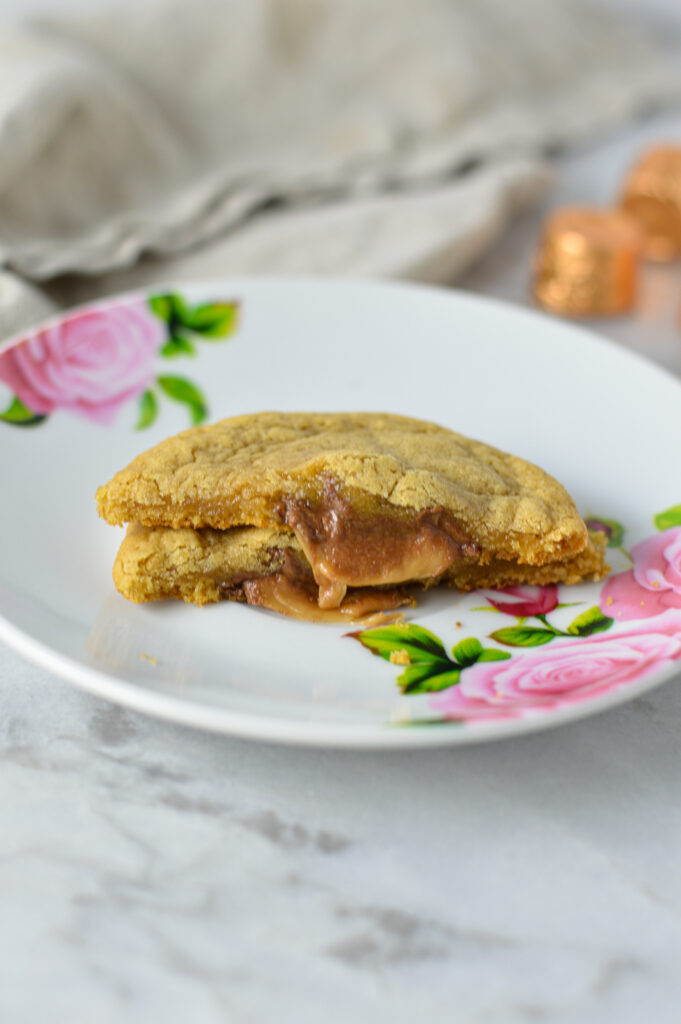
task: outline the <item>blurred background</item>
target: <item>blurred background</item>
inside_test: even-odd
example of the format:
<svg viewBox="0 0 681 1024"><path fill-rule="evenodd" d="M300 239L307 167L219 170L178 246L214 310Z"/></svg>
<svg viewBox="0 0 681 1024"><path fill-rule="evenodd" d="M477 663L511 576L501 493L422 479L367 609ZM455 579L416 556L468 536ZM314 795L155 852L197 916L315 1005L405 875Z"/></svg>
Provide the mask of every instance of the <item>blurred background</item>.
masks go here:
<svg viewBox="0 0 681 1024"><path fill-rule="evenodd" d="M646 144L681 139L681 11L674 0L526 0L510 5L500 0L342 0L147 0L114 4L105 0L0 0L0 332L5 338L54 309L153 281L247 273L387 276L463 287L523 302L530 301L531 266L539 230L547 212L565 203L613 205L630 164ZM643 313L657 325L650 355L679 370L674 275L668 267L647 271L633 317L612 327L619 340L641 347L637 321Z"/></svg>

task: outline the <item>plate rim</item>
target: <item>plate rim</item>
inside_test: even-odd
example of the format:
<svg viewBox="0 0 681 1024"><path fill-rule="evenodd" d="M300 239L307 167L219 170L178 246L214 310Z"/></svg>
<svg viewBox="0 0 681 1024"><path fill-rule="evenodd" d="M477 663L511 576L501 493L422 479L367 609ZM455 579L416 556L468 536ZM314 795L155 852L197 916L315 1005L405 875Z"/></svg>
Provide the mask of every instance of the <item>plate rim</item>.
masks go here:
<svg viewBox="0 0 681 1024"><path fill-rule="evenodd" d="M471 291L455 286L433 284L406 280L360 277L346 278L322 275L258 275L254 274L190 279L165 279L136 288L108 294L73 305L30 323L20 331L13 333L0 341L0 354L19 344L35 331L48 329L78 313L137 298L161 291L186 291L228 287L232 290L251 285L271 287L283 287L289 285L310 287L353 288L402 292L407 291L448 299L453 298L478 307L492 307L512 315L551 325L582 336L626 361L644 366L672 384L681 387L681 377L642 353L624 347L618 342L599 333L596 328L600 320L571 317L547 313L535 306L526 306L510 300Z"/></svg>
<svg viewBox="0 0 681 1024"><path fill-rule="evenodd" d="M457 721L439 720L432 724L409 728L387 722L377 725L310 723L268 715L226 710L143 689L114 675L80 663L37 640L7 621L0 612L0 641L35 665L46 669L59 678L96 697L156 719L214 734L291 746L325 749L370 749L381 750L472 745L540 732L596 715L630 701L671 679L681 671L680 667L672 665L662 668L639 681L600 697L518 718L468 721L463 725Z"/></svg>

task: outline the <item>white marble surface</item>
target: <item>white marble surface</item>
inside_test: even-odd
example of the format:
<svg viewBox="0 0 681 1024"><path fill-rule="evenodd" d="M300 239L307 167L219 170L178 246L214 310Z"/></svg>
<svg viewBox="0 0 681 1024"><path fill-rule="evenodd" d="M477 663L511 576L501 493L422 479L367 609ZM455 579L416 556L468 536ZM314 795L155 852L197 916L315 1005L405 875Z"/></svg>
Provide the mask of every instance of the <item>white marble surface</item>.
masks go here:
<svg viewBox="0 0 681 1024"><path fill-rule="evenodd" d="M93 699L0 649L0 1016L2 1024L73 1021L91 1024L240 1024L278 1020L297 1024L426 1020L461 1024L678 1021L681 994L681 679L599 717L539 735L476 748L408 753L344 753L288 749L210 736L147 719ZM621 133L563 161L548 203L609 200L631 156L649 139L681 138L681 111ZM599 330L681 372L681 266L647 272L640 314L600 325ZM530 255L543 210L526 215L462 284L470 289L524 303Z"/></svg>

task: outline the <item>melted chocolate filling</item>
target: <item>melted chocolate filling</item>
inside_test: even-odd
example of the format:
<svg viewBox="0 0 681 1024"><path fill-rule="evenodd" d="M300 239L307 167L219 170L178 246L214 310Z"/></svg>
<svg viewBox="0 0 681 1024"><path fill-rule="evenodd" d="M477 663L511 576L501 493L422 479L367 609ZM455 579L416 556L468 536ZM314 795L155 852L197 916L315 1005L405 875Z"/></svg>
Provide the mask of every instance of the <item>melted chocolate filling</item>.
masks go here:
<svg viewBox="0 0 681 1024"><path fill-rule="evenodd" d="M360 514L338 490L333 482L327 479L324 483L324 500L316 506L304 499L286 498L280 510L282 521L293 530L310 564L314 578L319 588L319 605L322 609L340 607L348 587L373 587L434 578L443 574L457 558L477 555L479 550L455 519L442 508L432 508L413 513L391 508L372 515Z"/></svg>

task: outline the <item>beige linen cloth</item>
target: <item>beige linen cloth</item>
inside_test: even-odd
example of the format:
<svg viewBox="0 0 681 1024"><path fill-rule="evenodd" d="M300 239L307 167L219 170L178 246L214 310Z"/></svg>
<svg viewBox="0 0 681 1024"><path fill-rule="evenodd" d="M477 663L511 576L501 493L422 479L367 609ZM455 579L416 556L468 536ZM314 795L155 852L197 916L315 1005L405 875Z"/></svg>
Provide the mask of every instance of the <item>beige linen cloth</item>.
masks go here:
<svg viewBox="0 0 681 1024"><path fill-rule="evenodd" d="M681 75L665 41L595 4L574 0L141 0L0 30L0 267L0 333L5 336L45 313L51 303L34 284L52 279L50 293L59 303L87 298L154 280L260 272L392 275L439 282L452 280L492 241L514 210L538 196L548 180L545 158L560 148L681 94Z"/></svg>

